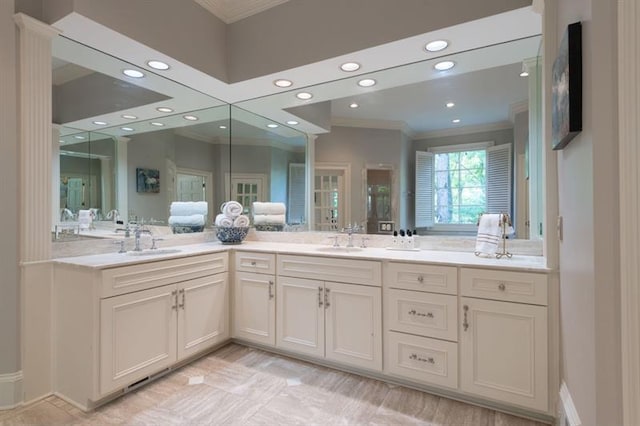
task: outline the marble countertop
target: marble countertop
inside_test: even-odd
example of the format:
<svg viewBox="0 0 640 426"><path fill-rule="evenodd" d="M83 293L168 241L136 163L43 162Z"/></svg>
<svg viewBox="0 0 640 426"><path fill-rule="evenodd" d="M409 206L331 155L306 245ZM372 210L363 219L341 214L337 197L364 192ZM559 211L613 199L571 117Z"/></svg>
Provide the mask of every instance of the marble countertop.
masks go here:
<svg viewBox="0 0 640 426"><path fill-rule="evenodd" d="M494 258L478 257L472 253L464 252L429 250L418 250L414 251L394 250L383 248L334 248L328 245L272 242L246 241L238 245L224 245L218 242L212 242L170 247L162 247L156 251L148 250L139 253L133 252L100 254L53 259L53 263L74 266L102 269L183 257L232 250L271 252L283 254L309 255L382 261L386 260L419 263L429 263L446 265L483 267L544 272L550 271L546 266L545 258L540 256L514 255L511 259L506 258L498 259Z"/></svg>

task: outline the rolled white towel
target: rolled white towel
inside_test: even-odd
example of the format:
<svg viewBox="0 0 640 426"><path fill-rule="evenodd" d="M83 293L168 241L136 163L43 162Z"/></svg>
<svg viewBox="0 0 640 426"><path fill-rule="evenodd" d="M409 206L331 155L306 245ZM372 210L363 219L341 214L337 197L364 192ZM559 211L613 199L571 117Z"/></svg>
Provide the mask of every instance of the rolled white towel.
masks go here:
<svg viewBox="0 0 640 426"><path fill-rule="evenodd" d="M208 213L208 203L205 201L200 201L196 202L172 202L170 206L170 216L187 216L197 214L201 214L206 216Z"/></svg>
<svg viewBox="0 0 640 426"><path fill-rule="evenodd" d="M241 215L239 216L233 220L233 226L236 227L248 227L250 224L250 218L245 215Z"/></svg>
<svg viewBox="0 0 640 426"><path fill-rule="evenodd" d="M215 225L219 227L232 227L233 225L233 219L223 214L218 214L215 219Z"/></svg>
<svg viewBox="0 0 640 426"><path fill-rule="evenodd" d="M286 207L284 203L276 202L253 202L253 211L254 215L282 215L286 214Z"/></svg>
<svg viewBox="0 0 640 426"><path fill-rule="evenodd" d="M221 212L226 216L230 218L234 219L243 213L243 206L239 202L233 201L226 201L221 207Z"/></svg>
<svg viewBox="0 0 640 426"><path fill-rule="evenodd" d="M201 226L205 224L205 216L201 214L194 214L192 215L173 215L169 217L168 222L169 226Z"/></svg>
<svg viewBox="0 0 640 426"><path fill-rule="evenodd" d="M280 224L286 224L286 217L283 213L282 215L254 215L254 225Z"/></svg>

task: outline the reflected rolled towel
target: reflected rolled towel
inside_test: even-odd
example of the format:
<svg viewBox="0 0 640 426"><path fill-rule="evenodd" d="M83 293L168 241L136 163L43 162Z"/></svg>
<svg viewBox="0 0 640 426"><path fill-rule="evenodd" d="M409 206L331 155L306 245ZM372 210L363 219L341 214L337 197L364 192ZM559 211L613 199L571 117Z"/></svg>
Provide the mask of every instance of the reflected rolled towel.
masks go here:
<svg viewBox="0 0 640 426"><path fill-rule="evenodd" d="M193 214L191 215L173 215L169 217L168 222L169 226L203 226L205 223L205 216L201 214Z"/></svg>
<svg viewBox="0 0 640 426"><path fill-rule="evenodd" d="M200 201L196 202L172 202L170 206L170 216L187 216L197 214L201 214L206 216L208 213L208 203L205 201Z"/></svg>
<svg viewBox="0 0 640 426"><path fill-rule="evenodd" d="M226 201L221 207L221 212L226 216L232 219L234 219L239 216L243 213L243 206L239 202L233 201Z"/></svg>
<svg viewBox="0 0 640 426"><path fill-rule="evenodd" d="M234 222L233 219L223 214L218 214L215 219L215 225L219 227L232 227Z"/></svg>
<svg viewBox="0 0 640 426"><path fill-rule="evenodd" d="M253 215L282 215L286 214L286 207L284 203L276 202L253 202Z"/></svg>
<svg viewBox="0 0 640 426"><path fill-rule="evenodd" d="M479 224L476 242L475 251L477 253L488 255L494 255L497 251L499 243L502 237L502 229L500 223L502 214L483 214L480 219Z"/></svg>
<svg viewBox="0 0 640 426"><path fill-rule="evenodd" d="M282 215L254 215L254 225L262 225L273 224L271 225L280 224L286 224L286 217L283 213Z"/></svg>
<svg viewBox="0 0 640 426"><path fill-rule="evenodd" d="M239 216L233 220L233 226L236 227L248 227L250 224L250 218L245 215L241 215Z"/></svg>

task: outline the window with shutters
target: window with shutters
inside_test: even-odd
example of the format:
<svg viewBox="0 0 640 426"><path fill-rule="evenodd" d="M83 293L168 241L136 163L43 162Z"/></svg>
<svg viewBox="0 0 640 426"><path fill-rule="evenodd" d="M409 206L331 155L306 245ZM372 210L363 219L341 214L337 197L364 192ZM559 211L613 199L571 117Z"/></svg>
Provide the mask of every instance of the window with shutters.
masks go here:
<svg viewBox="0 0 640 426"><path fill-rule="evenodd" d="M511 144L506 144L495 146L491 142L483 143L433 148L428 152L416 151L416 226L442 230L474 231L480 213L511 213Z"/></svg>

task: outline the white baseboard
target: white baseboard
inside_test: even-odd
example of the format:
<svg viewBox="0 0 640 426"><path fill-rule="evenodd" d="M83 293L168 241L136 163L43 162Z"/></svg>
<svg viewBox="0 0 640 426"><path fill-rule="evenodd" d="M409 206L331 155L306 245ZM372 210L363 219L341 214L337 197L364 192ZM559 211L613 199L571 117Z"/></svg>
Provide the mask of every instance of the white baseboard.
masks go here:
<svg viewBox="0 0 640 426"><path fill-rule="evenodd" d="M581 426L582 424L575 406L572 399L568 388L565 382L563 380L559 393L562 405L561 409L562 413L562 421L561 426Z"/></svg>
<svg viewBox="0 0 640 426"><path fill-rule="evenodd" d="M0 374L0 410L10 409L22 405L22 383L23 379L22 370L15 373L5 374Z"/></svg>

